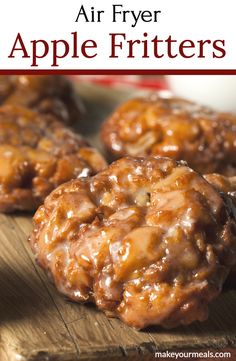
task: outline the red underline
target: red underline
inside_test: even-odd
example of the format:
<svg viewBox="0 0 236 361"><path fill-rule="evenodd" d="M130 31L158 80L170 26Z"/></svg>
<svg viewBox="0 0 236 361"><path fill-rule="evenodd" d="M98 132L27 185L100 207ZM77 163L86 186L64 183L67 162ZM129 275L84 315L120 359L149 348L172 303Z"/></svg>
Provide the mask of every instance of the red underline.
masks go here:
<svg viewBox="0 0 236 361"><path fill-rule="evenodd" d="M154 69L150 69L146 70L142 69L125 69L121 70L115 69L80 69L82 70L74 69L21 69L0 69L0 75L36 74L43 75L51 74L74 75L236 75L236 69L229 69L225 70L215 69L174 69L176 70L164 69L160 70Z"/></svg>

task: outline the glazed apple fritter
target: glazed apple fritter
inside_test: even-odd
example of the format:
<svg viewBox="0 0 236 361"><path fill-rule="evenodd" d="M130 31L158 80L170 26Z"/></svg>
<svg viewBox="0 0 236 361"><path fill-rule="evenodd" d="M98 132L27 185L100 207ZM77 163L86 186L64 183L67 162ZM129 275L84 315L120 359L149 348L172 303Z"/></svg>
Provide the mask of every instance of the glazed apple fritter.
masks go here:
<svg viewBox="0 0 236 361"><path fill-rule="evenodd" d="M0 212L11 212L17 210L35 210L44 200L47 195L55 188L62 183L71 179L91 175L105 168L106 162L99 152L89 146L87 142L79 135L74 133L51 115L41 114L25 108L10 105L0 107Z"/></svg>
<svg viewBox="0 0 236 361"><path fill-rule="evenodd" d="M137 156L157 155L158 156L169 157L176 160L185 160L191 168L203 174L215 172L229 176L236 175L236 116L224 113L218 113L205 107L201 107L194 103L178 98L165 98L155 95L145 98L140 98L129 100L124 103L116 109L110 117L104 122L101 135L104 143L107 149L113 156L118 157L126 155Z"/></svg>
<svg viewBox="0 0 236 361"><path fill-rule="evenodd" d="M208 304L219 294L230 269L236 263L236 221L234 204L228 200L227 194L222 194L199 174L194 171L183 162L177 162L171 159L150 157L144 158L126 157L115 162L95 176L71 181L60 186L50 194L34 216L34 230L30 239L31 246L38 263L48 274L60 292L75 301L92 301L106 313L120 318L128 325L141 329L152 324L173 327L183 324L189 324L195 320L204 321L208 315Z"/></svg>

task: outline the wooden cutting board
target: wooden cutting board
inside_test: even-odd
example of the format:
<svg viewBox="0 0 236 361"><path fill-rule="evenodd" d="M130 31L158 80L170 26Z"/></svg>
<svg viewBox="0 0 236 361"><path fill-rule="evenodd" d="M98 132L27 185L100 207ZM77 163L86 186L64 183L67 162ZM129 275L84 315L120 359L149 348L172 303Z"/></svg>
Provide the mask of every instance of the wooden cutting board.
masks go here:
<svg viewBox="0 0 236 361"><path fill-rule="evenodd" d="M155 350L188 350L197 349L201 350L226 348L232 352L232 360L236 360L235 346L236 348L236 291L228 289L211 305L210 319L203 323L196 323L189 327L183 327L168 331L157 327L153 327L145 331L139 332L127 327L120 321L116 319L109 319L92 305L84 305L76 304L66 301L55 289L50 283L44 273L35 263L27 240L32 228L31 215L18 214L10 216L0 215L0 361L68 361L96 359L104 359L114 361L120 359L128 360L153 359ZM79 85L78 90L87 104L88 111L81 125L76 128L87 136L95 145L101 148L98 138L96 134L101 122L114 107L118 103L132 94L132 91L117 91L90 85Z"/></svg>

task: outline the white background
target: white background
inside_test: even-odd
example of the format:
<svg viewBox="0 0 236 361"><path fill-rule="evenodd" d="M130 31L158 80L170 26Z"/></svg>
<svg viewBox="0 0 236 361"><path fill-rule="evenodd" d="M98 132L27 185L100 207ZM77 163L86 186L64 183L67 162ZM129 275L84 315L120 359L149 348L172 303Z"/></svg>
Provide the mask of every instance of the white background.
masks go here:
<svg viewBox="0 0 236 361"><path fill-rule="evenodd" d="M235 63L236 57L236 33L235 29L236 5L236 0L227 0L223 1L217 0L148 0L144 1L132 0L100 0L92 1L88 0L80 1L70 0L66 1L44 0L39 1L19 0L1 1L0 20L0 69L236 69ZM186 60L180 56L172 60L166 56L157 60L150 51L150 59L141 59L141 51L136 51L136 59L127 59L126 47L124 43L124 51L119 51L119 59L113 59L109 58L111 47L109 33L116 33L125 32L128 39L142 38L143 32L147 32L150 40L156 35L164 40L170 35L178 41L189 39L195 41L209 39L225 39L226 56L221 59L213 59L210 50L205 59L190 58ZM22 53L18 51L14 59L8 58L18 32L20 32L30 57L32 53L31 40L43 39L47 41L62 39L67 40L71 46L71 51L65 59L59 60L59 67L52 68L52 54L51 50L47 57L38 61L39 67L31 67L32 62L31 58L22 59ZM125 10L162 10L158 23L145 23L140 21L135 28L131 28L131 21L126 23L118 22L112 24L112 4L123 4ZM78 59L71 58L72 50L72 39L70 32L78 31L78 48L85 39L94 39L98 45L98 54L95 58L87 59L82 56ZM86 23L82 20L78 23L74 22L82 3L88 10L92 5L98 10L105 10L102 23Z"/></svg>

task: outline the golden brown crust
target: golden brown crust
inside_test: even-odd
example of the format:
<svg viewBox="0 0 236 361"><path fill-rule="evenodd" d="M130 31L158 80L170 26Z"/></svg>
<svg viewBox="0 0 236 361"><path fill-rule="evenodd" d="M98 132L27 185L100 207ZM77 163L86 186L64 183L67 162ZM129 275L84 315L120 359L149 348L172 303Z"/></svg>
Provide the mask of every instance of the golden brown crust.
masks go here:
<svg viewBox="0 0 236 361"><path fill-rule="evenodd" d="M26 75L21 75L17 76L0 76L0 103L5 104L16 105L30 108L44 114L50 114L56 116L60 120L66 123L70 123L76 121L80 116L81 112L83 112L83 106L81 101L75 93L72 84L65 77L56 75L52 76Z"/></svg>
<svg viewBox="0 0 236 361"><path fill-rule="evenodd" d="M62 183L74 178L94 174L105 167L106 163L102 156L94 149L89 147L86 141L79 135L74 134L70 129L65 127L52 116L39 114L31 110L25 108L7 105L0 108L0 212L11 212L15 210L35 210L43 201L46 196L56 187Z"/></svg>
<svg viewBox="0 0 236 361"><path fill-rule="evenodd" d="M72 181L59 187L49 195L34 217L34 229L30 241L32 249L40 266L46 270L55 283L56 287L65 295L75 301L94 301L99 308L120 318L129 325L138 328L143 328L152 324L159 324L165 327L172 327L182 324L188 324L196 320L206 320L208 313L208 303L218 295L230 268L236 262L236 226L231 207L214 187L209 184L205 179L182 163L178 163L170 159L149 157L145 158L134 158L128 157L116 161L106 169L93 177Z"/></svg>
<svg viewBox="0 0 236 361"><path fill-rule="evenodd" d="M216 172L230 176L236 174L236 117L230 114L217 113L207 108L201 107L191 102L177 98L164 98L154 95L147 98L140 98L129 100L116 109L112 115L103 124L101 136L107 150L117 157L125 155L138 156L154 155L170 157L176 160L184 160L188 162L189 166L203 174Z"/></svg>

